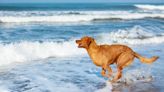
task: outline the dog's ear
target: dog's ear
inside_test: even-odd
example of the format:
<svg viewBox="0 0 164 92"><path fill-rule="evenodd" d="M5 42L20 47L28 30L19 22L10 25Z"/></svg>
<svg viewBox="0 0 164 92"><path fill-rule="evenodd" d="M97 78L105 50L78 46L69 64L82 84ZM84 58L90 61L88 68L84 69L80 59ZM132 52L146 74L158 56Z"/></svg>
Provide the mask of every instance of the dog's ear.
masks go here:
<svg viewBox="0 0 164 92"><path fill-rule="evenodd" d="M94 39L89 37L87 40L87 44L86 48L89 48L90 45Z"/></svg>

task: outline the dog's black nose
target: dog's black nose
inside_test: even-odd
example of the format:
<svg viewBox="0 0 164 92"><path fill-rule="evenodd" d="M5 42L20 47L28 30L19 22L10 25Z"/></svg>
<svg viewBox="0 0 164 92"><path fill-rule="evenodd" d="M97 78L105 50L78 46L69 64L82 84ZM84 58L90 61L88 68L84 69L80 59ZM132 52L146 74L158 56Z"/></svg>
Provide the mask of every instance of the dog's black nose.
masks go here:
<svg viewBox="0 0 164 92"><path fill-rule="evenodd" d="M80 42L80 40L76 40L76 43Z"/></svg>

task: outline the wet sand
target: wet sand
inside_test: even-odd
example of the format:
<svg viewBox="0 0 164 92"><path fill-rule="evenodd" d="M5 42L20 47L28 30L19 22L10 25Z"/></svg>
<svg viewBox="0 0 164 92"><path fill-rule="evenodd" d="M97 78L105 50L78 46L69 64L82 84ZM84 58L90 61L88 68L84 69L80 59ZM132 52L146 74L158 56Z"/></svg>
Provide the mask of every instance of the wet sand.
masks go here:
<svg viewBox="0 0 164 92"><path fill-rule="evenodd" d="M112 92L160 92L160 89L156 86L152 83L154 82L145 82L141 81L143 82L139 81L141 82L129 83L131 84L121 83L116 83L112 84L113 87Z"/></svg>

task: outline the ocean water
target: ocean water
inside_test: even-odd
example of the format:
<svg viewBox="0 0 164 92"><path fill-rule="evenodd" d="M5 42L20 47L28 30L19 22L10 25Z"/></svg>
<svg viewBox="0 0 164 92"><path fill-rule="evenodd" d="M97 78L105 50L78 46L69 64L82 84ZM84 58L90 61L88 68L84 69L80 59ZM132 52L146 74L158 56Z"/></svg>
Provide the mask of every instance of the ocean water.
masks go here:
<svg viewBox="0 0 164 92"><path fill-rule="evenodd" d="M71 3L69 4L0 4L0 76L0 92L68 92L66 91L75 92L110 92L114 91L125 92L164 92L164 66L164 47L164 4L105 4L101 3L89 4L84 3L84 4ZM124 69L122 79L119 81L127 83L118 83L116 86L110 83L107 78L103 78L100 73L101 69L93 64L85 50L77 48L75 40L85 36L89 36L94 37L98 44L114 44L118 43L127 45L137 52L146 57L150 57L156 55L160 57L155 63L148 65L140 63L139 60L135 59L132 65ZM114 74L116 70L113 64Z"/></svg>

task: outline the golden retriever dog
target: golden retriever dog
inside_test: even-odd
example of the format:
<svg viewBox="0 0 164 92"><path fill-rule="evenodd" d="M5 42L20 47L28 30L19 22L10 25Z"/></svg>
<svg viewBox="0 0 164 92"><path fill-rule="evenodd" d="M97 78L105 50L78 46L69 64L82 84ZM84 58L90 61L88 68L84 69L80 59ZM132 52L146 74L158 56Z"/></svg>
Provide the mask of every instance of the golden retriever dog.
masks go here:
<svg viewBox="0 0 164 92"><path fill-rule="evenodd" d="M117 80L121 78L122 74L122 72L123 68L124 68L132 63L135 57L139 59L142 63L146 63L149 64L153 62L158 59L158 56L154 56L150 58L146 58L135 52L129 47L124 45L115 44L111 45L97 45L94 39L90 37L86 36L80 39L81 40L76 40L76 44L77 43L79 48L85 48L87 51L94 64L98 66L102 67L102 73L101 71L102 76L107 77L109 78L112 74L112 70L110 66L112 64L116 64L117 68L117 73L112 80L112 82L116 82ZM108 74L106 74L106 71L108 71Z"/></svg>

